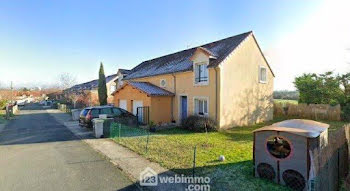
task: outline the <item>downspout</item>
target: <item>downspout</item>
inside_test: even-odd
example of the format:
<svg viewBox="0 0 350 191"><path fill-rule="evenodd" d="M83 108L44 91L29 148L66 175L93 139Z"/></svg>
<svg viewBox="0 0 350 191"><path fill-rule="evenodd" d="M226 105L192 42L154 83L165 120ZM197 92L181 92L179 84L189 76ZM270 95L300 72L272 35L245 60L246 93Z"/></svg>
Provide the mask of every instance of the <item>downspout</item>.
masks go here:
<svg viewBox="0 0 350 191"><path fill-rule="evenodd" d="M174 116L174 109L176 94L176 77L174 73L171 75L173 76L174 92L173 92L175 96L172 97L171 106L171 119L173 123L175 121Z"/></svg>
<svg viewBox="0 0 350 191"><path fill-rule="evenodd" d="M218 121L218 74L217 67L214 67L215 73L215 82L216 80L215 84L216 82L215 91L215 99L216 97L215 102L215 111L216 109L215 114L215 119L217 123Z"/></svg>

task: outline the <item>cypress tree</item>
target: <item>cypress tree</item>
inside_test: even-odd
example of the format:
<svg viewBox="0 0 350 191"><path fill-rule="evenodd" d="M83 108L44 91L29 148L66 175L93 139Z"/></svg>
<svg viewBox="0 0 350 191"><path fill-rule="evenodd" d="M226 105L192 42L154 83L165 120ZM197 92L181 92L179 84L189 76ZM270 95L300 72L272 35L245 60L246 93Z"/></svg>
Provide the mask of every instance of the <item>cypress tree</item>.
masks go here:
<svg viewBox="0 0 350 191"><path fill-rule="evenodd" d="M101 61L100 66L99 72L98 89L98 93L99 101L100 105L107 105L107 94L106 79L105 77L103 64Z"/></svg>

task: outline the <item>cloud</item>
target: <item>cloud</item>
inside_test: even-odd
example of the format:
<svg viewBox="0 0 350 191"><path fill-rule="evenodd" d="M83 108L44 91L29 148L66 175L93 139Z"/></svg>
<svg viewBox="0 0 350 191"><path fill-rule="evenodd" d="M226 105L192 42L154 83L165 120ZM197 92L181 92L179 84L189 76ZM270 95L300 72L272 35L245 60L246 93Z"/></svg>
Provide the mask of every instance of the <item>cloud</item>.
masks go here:
<svg viewBox="0 0 350 191"><path fill-rule="evenodd" d="M343 1L325 1L315 13L305 20L305 23L301 23L300 27L294 31L292 31L287 34L271 48L267 49L265 53L276 75L275 82L275 90L286 89L294 89L293 81L295 77L305 73L313 72L314 73L319 73L327 71L333 71L340 73L350 72L350 51L346 49L350 48L350 1L345 0Z"/></svg>

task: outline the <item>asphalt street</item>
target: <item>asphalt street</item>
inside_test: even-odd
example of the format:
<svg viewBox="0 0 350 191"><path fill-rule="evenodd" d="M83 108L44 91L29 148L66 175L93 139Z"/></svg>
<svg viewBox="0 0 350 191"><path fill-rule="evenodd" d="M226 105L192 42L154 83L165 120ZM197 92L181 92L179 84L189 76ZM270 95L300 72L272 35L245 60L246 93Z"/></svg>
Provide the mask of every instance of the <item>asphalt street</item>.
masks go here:
<svg viewBox="0 0 350 191"><path fill-rule="evenodd" d="M138 187L120 170L114 166L86 144L81 141L64 126L57 121L44 110L41 110L39 106L30 106L21 110L20 114L15 120L11 120L0 133L0 190L26 190L45 191L52 190L56 191L81 190L138 190Z"/></svg>

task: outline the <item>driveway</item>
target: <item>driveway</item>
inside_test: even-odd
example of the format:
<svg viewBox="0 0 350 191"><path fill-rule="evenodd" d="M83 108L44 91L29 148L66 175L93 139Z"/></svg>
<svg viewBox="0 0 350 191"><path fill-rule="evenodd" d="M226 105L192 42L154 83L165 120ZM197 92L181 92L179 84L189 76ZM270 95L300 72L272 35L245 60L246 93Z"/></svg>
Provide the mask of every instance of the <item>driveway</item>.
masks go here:
<svg viewBox="0 0 350 191"><path fill-rule="evenodd" d="M78 139L64 126L60 124L44 110L39 110L39 107L32 106L23 109L16 120L10 121L0 133L0 190L46 190L68 190L138 190L131 180L117 168L87 145Z"/></svg>

